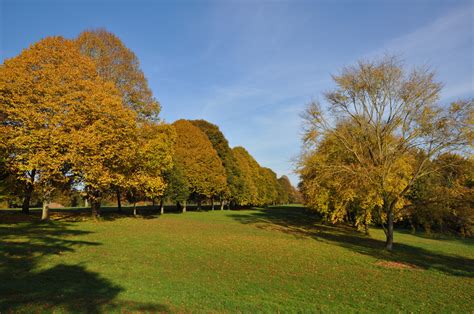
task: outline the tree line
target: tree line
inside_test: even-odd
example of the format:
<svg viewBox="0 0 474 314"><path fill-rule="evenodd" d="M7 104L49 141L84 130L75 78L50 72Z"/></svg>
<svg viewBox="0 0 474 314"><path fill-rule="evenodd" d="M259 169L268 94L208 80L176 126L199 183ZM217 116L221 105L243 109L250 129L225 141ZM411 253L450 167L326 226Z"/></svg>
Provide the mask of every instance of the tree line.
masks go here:
<svg viewBox="0 0 474 314"><path fill-rule="evenodd" d="M335 88L324 94L325 104L311 103L303 114L304 124L304 148L299 159L298 171L301 178L300 187L307 205L322 214L325 219L331 222L348 222L368 233L368 225L375 222L382 226L386 236L386 249L391 250L393 246L393 230L395 224L428 230L452 231L466 236L474 233L474 161L472 157L474 113L472 99L459 100L447 105L439 104L443 84L435 80L435 74L427 67L418 67L408 71L400 60L395 57L388 56L378 60L362 61L355 65L347 67L333 77Z"/></svg>
<svg viewBox="0 0 474 314"><path fill-rule="evenodd" d="M90 204L93 216L99 216L102 199L115 195L121 211L121 201L125 199L134 204L141 200L160 200L162 213L164 200L174 201L184 213L188 201L195 201L200 209L202 201L220 202L220 207L259 206L296 201L297 193L285 176L278 178L272 169L261 167L243 147L230 148L227 140L217 126L203 120L179 120L169 125L159 118L161 106L153 96L135 54L125 46L117 36L103 29L83 31L74 41L59 37L47 37L25 49L17 56L7 60L0 66L0 197L11 203L20 198L23 212L28 214L33 195L39 195L43 207L42 219L49 219L49 205L56 194L66 191L85 198Z"/></svg>

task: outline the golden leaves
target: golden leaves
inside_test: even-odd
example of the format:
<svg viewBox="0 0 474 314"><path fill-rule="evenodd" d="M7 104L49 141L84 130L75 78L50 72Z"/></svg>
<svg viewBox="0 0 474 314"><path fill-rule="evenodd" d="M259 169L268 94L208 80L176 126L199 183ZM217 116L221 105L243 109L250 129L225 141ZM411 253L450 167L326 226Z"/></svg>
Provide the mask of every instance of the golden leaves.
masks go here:
<svg viewBox="0 0 474 314"><path fill-rule="evenodd" d="M226 189L227 182L225 170L219 157L208 138L199 128L188 121L184 120L178 120L172 124L176 128L177 138L175 156L175 161L178 167L180 167L183 174L187 181L191 191L197 194L209 197L218 194Z"/></svg>
<svg viewBox="0 0 474 314"><path fill-rule="evenodd" d="M139 61L133 52L125 46L119 38L113 34L103 29L96 29L82 32L75 41L82 54L91 58L95 62L99 74L105 80L113 82L120 92L122 99L124 105L135 111L140 119L156 121L161 108L158 102L154 99L145 77L139 66Z"/></svg>

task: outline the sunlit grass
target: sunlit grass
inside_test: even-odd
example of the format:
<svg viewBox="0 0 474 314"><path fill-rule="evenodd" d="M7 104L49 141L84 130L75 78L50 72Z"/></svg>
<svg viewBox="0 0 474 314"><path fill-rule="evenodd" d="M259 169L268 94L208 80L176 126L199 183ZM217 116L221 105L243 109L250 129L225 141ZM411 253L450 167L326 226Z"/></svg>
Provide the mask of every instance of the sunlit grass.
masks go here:
<svg viewBox="0 0 474 314"><path fill-rule="evenodd" d="M0 223L1 258L0 279L0 310L41 311L118 311L219 311L270 312L325 311L414 312L472 312L474 308L474 244L472 240L448 239L432 239L400 232L396 233L395 253L383 252L383 231L372 229L372 238L365 237L346 227L336 227L320 224L316 218L298 206L259 210L189 212L185 214L146 215L140 218L105 215L101 222L66 220L43 224L34 222L16 222Z"/></svg>

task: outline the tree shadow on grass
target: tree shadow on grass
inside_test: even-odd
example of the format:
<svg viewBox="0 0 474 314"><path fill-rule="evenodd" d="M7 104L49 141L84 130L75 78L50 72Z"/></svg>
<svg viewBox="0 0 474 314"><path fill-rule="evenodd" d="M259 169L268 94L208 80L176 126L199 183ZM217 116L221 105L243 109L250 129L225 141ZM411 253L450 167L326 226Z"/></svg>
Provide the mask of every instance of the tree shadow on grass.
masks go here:
<svg viewBox="0 0 474 314"><path fill-rule="evenodd" d="M122 206L122 210L120 212L117 207L109 206L103 206L100 210L100 216L97 220L104 221L113 221L127 218L150 219L156 219L161 217L159 205L152 206L148 205L136 207L137 212L137 216L134 215L133 208L132 206ZM71 208L49 209L50 221L73 222L79 222L93 219L91 209L86 207L71 207ZM30 222L39 222L41 219L41 209L36 208L34 209L30 209L30 213L26 215L21 213L21 209L0 209L0 224L12 224ZM174 205L166 205L164 211L164 215L175 214L183 214L181 210ZM187 205L187 211L190 212L198 211L196 205ZM212 211L210 206L203 206L200 212L208 212ZM215 209L215 211L220 211L220 209Z"/></svg>
<svg viewBox="0 0 474 314"><path fill-rule="evenodd" d="M248 214L233 214L229 216L242 223L247 224L252 224L260 228L276 230L290 234L300 238L306 238L310 237L316 240L331 243L351 250L362 254L371 256L384 261L400 263L422 269L431 269L455 276L474 277L474 259L461 256L444 254L428 250L418 247L401 243L395 243L393 252L384 251L385 242L368 237L345 225L332 226L322 224L319 216L309 212L304 207L271 207L267 209L258 211Z"/></svg>
<svg viewBox="0 0 474 314"><path fill-rule="evenodd" d="M69 265L61 263L45 269L42 263L47 256L64 254L66 252L72 252L83 246L100 246L98 242L75 240L79 236L88 234L91 232L74 229L68 223L19 223L17 224L0 224L0 312L41 312L48 311L97 313L110 310L126 309L133 311L163 312L168 310L165 306L156 304L116 301L115 297L124 289L102 277L97 273L88 271L84 265Z"/></svg>

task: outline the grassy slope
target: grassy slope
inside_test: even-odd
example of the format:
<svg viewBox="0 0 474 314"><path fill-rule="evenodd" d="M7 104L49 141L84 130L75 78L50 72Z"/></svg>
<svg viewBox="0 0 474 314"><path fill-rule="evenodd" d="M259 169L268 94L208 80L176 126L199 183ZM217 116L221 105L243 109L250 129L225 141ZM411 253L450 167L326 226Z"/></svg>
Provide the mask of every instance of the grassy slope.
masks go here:
<svg viewBox="0 0 474 314"><path fill-rule="evenodd" d="M283 311L287 312L320 310L344 312L364 311L381 312L416 311L447 312L472 312L474 308L474 242L470 240L442 239L435 240L403 233L396 233L396 252L392 254L383 251L383 231L372 229L372 238L366 238L346 228L325 226L299 208L287 207L256 211L192 212L140 218L115 218L111 216L105 221L58 221L49 224L29 223L3 223L0 215L0 313L7 309L28 311L35 309L69 311L118 311L125 309L140 311ZM409 269L389 268L379 263L388 261L409 264Z"/></svg>

